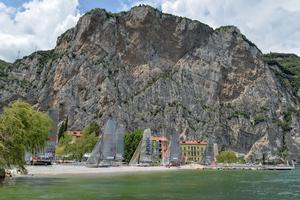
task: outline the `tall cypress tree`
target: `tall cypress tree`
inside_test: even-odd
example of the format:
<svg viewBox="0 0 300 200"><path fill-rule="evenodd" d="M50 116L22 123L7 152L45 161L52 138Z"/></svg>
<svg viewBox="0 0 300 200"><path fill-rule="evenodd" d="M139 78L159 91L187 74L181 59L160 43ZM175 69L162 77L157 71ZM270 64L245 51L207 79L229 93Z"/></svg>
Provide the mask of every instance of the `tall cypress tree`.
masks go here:
<svg viewBox="0 0 300 200"><path fill-rule="evenodd" d="M60 139L63 135L68 129L68 116L61 124L59 128L58 135L58 142Z"/></svg>

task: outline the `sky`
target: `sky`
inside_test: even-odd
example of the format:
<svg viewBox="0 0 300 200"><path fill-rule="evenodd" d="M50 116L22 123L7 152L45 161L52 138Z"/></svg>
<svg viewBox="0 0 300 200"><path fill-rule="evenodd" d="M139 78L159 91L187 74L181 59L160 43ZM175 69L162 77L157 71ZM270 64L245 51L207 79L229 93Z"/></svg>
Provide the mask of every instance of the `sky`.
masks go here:
<svg viewBox="0 0 300 200"><path fill-rule="evenodd" d="M214 28L225 25L236 25L246 37L257 45L264 53L273 52L295 53L300 55L300 0L197 0L0 0L0 59L12 62L17 59L30 54L35 51L51 49L55 47L57 37L70 28L76 25L77 21L83 14L91 9L99 7L112 12L117 12L128 10L134 5L147 4L157 8L165 12L198 20Z"/></svg>

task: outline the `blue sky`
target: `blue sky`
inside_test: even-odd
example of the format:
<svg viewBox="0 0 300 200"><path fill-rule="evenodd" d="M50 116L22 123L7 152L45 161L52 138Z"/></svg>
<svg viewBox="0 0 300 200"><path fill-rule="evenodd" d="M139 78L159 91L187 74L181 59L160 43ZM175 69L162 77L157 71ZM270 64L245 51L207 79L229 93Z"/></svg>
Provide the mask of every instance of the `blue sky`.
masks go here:
<svg viewBox="0 0 300 200"><path fill-rule="evenodd" d="M94 8L104 8L109 11L113 12L117 12L121 10L122 9L122 5L126 5L136 2L133 0L82 0L78 1L80 2L79 8L81 13L84 13ZM14 7L16 8L21 7L24 2L27 2L31 0L1 0L0 2L2 2L8 6ZM61 0L63 1L65 0Z"/></svg>
<svg viewBox="0 0 300 200"><path fill-rule="evenodd" d="M264 53L273 52L278 52L295 53L300 55L300 0L288 0L284 1L280 0L0 0L0 59L13 62L16 59L29 54L37 50L44 50L51 49L55 47L57 37L70 28L76 25L77 21L83 14L91 9L99 7L112 12L118 12L124 10L129 10L132 6L140 4L147 4L160 9L164 12L193 19L198 20L214 28L226 25L236 25L246 37L256 44Z"/></svg>
<svg viewBox="0 0 300 200"><path fill-rule="evenodd" d="M79 8L82 13L86 12L91 9L94 8L104 8L109 11L113 12L117 12L121 10L122 8L122 4L128 4L132 2L131 0L94 0L80 0L80 6Z"/></svg>

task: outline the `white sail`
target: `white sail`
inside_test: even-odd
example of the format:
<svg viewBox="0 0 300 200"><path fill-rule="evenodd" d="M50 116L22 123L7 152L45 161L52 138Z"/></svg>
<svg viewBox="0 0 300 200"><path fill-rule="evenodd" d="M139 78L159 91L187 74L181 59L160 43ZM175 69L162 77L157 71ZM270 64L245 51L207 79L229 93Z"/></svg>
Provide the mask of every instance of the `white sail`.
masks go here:
<svg viewBox="0 0 300 200"><path fill-rule="evenodd" d="M151 145L152 147L151 138L151 130L149 129L145 129L147 130L144 130L143 134L141 150L140 159L140 163L151 163L152 159L151 161Z"/></svg>
<svg viewBox="0 0 300 200"><path fill-rule="evenodd" d="M160 159L159 155L160 153L160 142L158 141L152 141L152 161L154 162L158 162Z"/></svg>
<svg viewBox="0 0 300 200"><path fill-rule="evenodd" d="M101 149L103 156L103 160L113 160L115 159L116 151L116 134L117 126L115 121L111 119L109 119L106 124L105 127L103 134L103 144L101 148Z"/></svg>
<svg viewBox="0 0 300 200"><path fill-rule="evenodd" d="M169 147L170 154L169 159L170 164L180 164L181 159L181 155L180 142L179 135L177 134L173 134L172 136L171 134L171 139Z"/></svg>
<svg viewBox="0 0 300 200"><path fill-rule="evenodd" d="M138 145L131 159L130 160L129 165L135 165L139 164L139 161L141 152L142 144L142 140L141 140Z"/></svg>
<svg viewBox="0 0 300 200"><path fill-rule="evenodd" d="M123 161L124 157L124 137L125 131L124 127L121 126L117 128L116 133L116 152L115 159L118 161Z"/></svg>
<svg viewBox="0 0 300 200"><path fill-rule="evenodd" d="M123 126L118 126L115 120L111 119L109 119L106 123L104 129L104 131L101 137L95 146L91 154L86 163L87 166L110 166L115 161L122 161L124 157L124 136L125 130Z"/></svg>
<svg viewBox="0 0 300 200"><path fill-rule="evenodd" d="M100 148L101 150L102 137L100 136L98 141L94 147L92 152L87 161L86 160L86 165L90 167L96 167L99 165L101 158L102 155L101 152Z"/></svg>

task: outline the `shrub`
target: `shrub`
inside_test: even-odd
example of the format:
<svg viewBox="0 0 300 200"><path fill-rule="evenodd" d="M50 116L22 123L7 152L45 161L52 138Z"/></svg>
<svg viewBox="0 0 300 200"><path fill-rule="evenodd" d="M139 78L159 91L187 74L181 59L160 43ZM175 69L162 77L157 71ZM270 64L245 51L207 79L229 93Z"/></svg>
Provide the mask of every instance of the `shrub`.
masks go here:
<svg viewBox="0 0 300 200"><path fill-rule="evenodd" d="M220 153L217 157L216 156L218 162L221 163L236 163L238 162L238 158L236 156L235 152L234 152L230 150L226 150L221 152Z"/></svg>
<svg viewBox="0 0 300 200"><path fill-rule="evenodd" d="M97 135L95 136L99 136L101 129L101 128L98 124L98 123L94 121L92 122L85 128L84 127L83 133L87 135L89 135L93 133Z"/></svg>
<svg viewBox="0 0 300 200"><path fill-rule="evenodd" d="M266 117L262 115L259 115L255 117L254 120L254 125L256 125L262 122L266 121Z"/></svg>
<svg viewBox="0 0 300 200"><path fill-rule="evenodd" d="M130 133L126 133L125 136L125 141L124 139L125 145L124 143L125 149L124 156L125 162L129 162L138 146L142 138L143 130L141 129L136 129L136 130Z"/></svg>

